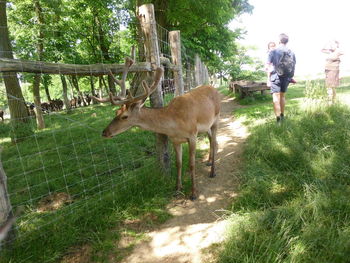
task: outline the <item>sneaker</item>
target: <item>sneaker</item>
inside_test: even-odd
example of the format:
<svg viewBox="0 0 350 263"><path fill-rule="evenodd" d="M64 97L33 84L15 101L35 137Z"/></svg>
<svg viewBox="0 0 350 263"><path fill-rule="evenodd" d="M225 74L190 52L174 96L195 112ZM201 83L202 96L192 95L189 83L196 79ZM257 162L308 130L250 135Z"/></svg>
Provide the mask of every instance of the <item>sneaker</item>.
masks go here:
<svg viewBox="0 0 350 263"><path fill-rule="evenodd" d="M280 120L283 121L284 121L285 118L283 113L281 113L280 116Z"/></svg>
<svg viewBox="0 0 350 263"><path fill-rule="evenodd" d="M277 124L280 124L281 122L281 117L279 116L276 117Z"/></svg>

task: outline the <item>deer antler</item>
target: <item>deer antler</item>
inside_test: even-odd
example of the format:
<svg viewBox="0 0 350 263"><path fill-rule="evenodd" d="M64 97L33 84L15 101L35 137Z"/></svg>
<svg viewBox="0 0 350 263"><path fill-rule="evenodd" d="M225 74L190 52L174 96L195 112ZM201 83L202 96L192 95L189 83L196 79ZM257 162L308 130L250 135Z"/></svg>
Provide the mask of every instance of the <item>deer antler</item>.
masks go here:
<svg viewBox="0 0 350 263"><path fill-rule="evenodd" d="M103 98L99 98L95 96L91 96L92 99L98 102L103 103L107 102L111 102L111 95L113 100L113 101L120 100L121 100L123 99L119 96L113 96L113 93L110 92L109 95L109 97Z"/></svg>
<svg viewBox="0 0 350 263"><path fill-rule="evenodd" d="M122 75L122 79L120 80L116 79L113 74L111 70L109 70L109 75L112 77L113 81L121 87L121 97L125 97L126 96L126 92L125 83L126 79L129 69L133 64L134 62L131 58L127 57L126 56Z"/></svg>
<svg viewBox="0 0 350 263"><path fill-rule="evenodd" d="M121 98L123 97L118 96L114 96L110 91L109 96L110 97L104 98L98 98L94 96L92 96L93 99L99 102L110 102L114 105L119 105L135 103L135 102L146 99L149 96L153 93L159 84L161 78L164 70L162 68L158 67L156 70L154 78L154 82L152 84L151 89L146 82L147 81L142 81L142 86L144 90L144 94L134 97L129 94L129 97L126 99Z"/></svg>
<svg viewBox="0 0 350 263"><path fill-rule="evenodd" d="M158 67L156 70L154 78L154 83L153 81L152 85L150 89L146 81L142 81L142 86L145 92L142 95L134 97L130 96L126 99L123 99L117 96L113 96L113 94L109 92L109 98L97 99L99 98L93 97L93 98L100 102L110 102L114 105L132 104L138 101L146 99L149 96L153 93L159 84L161 78L164 70L162 68Z"/></svg>
<svg viewBox="0 0 350 263"><path fill-rule="evenodd" d="M134 62L131 58L127 57L126 57L123 71L121 80L116 79L113 74L111 70L109 70L109 75L112 77L113 81L121 87L121 96L115 96L111 93L109 93L109 97L105 98L98 98L94 96L91 96L94 100L102 103L106 102L110 102L115 105L120 105L116 103L126 97L126 92L125 83L126 79L129 69L133 64Z"/></svg>

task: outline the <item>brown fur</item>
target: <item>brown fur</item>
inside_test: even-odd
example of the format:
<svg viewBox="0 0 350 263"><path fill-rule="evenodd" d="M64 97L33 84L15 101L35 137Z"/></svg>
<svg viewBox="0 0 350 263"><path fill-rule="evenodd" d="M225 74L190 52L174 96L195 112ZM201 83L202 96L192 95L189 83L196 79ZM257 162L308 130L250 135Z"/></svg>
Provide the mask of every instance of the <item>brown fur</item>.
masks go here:
<svg viewBox="0 0 350 263"><path fill-rule="evenodd" d="M206 132L209 136L210 142L210 147L209 162L211 166L210 178L215 176L215 154L217 150L216 135L220 110L220 101L219 94L216 89L211 86L200 86L185 94L174 98L166 107L157 109L145 108L142 102L140 101L124 105L116 112L116 116L103 132L103 136L108 137L112 137L134 126L138 126L143 129L167 135L172 142L176 152L177 166L177 191L180 191L182 187L181 179L182 157L182 148L181 143L189 143L190 159L190 170L192 182L192 192L191 199L196 199L197 192L195 178L195 161L196 139L198 133Z"/></svg>

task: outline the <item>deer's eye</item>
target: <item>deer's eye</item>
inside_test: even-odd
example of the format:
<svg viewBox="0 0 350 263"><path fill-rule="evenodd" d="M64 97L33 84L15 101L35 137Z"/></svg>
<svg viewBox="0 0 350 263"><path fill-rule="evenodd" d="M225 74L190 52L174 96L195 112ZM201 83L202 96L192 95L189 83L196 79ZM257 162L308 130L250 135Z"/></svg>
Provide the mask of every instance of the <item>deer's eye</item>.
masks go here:
<svg viewBox="0 0 350 263"><path fill-rule="evenodd" d="M129 117L127 116L122 116L121 119L123 120L125 120Z"/></svg>

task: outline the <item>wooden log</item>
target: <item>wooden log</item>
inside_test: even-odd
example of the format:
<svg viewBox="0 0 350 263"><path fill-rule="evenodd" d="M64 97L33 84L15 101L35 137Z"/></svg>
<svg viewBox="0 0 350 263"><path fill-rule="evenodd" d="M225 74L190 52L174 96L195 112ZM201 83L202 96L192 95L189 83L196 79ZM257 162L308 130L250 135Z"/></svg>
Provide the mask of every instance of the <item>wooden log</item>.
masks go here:
<svg viewBox="0 0 350 263"><path fill-rule="evenodd" d="M124 66L123 64L89 64L91 65L66 64L54 63L38 61L30 61L14 59L0 58L0 72L21 72L34 73L51 74L74 75L91 75L95 76L104 75L108 75L110 71L115 74L122 73ZM147 62L139 62L131 66L129 72L151 72L152 70L151 63Z"/></svg>
<svg viewBox="0 0 350 263"><path fill-rule="evenodd" d="M175 94L178 95L182 95L184 92L184 85L183 76L182 65L181 48L180 31L173 31L169 32L169 37L171 50L172 60L173 64L179 67L178 71L174 72L174 79L176 91Z"/></svg>
<svg viewBox="0 0 350 263"><path fill-rule="evenodd" d="M138 16L140 21L141 27L144 37L144 44L145 48L146 60L148 62L152 65L153 69L155 69L161 65L160 60L160 52L158 44L158 40L156 24L154 8L153 4L145 4L139 7L139 12ZM168 137L163 134L156 134L156 148L157 150L159 163L165 174L170 174L170 160L168 148ZM161 80L158 86L155 90L150 97L151 107L163 107L164 105L161 87ZM155 74L151 74L153 80L154 75Z"/></svg>
<svg viewBox="0 0 350 263"><path fill-rule="evenodd" d="M201 62L200 58L198 54L196 54L195 57L195 86L198 86L202 84L201 81Z"/></svg>

